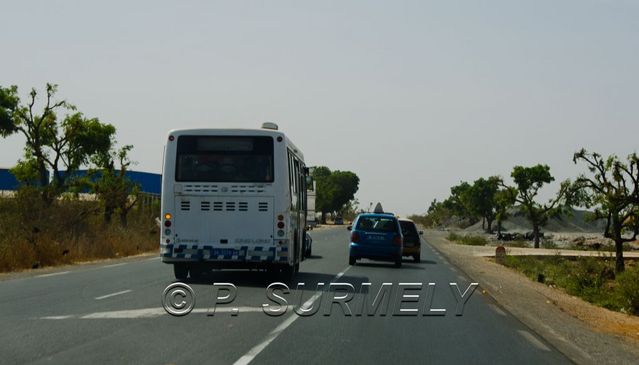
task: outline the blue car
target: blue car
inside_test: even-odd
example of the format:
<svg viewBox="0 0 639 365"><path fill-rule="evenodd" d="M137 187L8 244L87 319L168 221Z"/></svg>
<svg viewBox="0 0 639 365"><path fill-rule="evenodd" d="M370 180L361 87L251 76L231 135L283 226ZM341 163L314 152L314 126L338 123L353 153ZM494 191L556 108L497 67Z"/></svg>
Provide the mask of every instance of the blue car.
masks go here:
<svg viewBox="0 0 639 365"><path fill-rule="evenodd" d="M348 226L351 231L349 258L349 265L355 265L357 260L363 258L382 261L387 261L394 262L396 267L401 267L402 261L403 238L402 233L398 219L394 215L386 213L365 213L357 216L352 226Z"/></svg>

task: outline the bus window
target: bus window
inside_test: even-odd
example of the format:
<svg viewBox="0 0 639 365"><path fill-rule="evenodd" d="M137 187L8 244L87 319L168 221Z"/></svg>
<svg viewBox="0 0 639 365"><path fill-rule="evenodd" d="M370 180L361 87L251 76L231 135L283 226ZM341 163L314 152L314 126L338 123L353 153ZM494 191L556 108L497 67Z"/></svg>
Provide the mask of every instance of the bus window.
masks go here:
<svg viewBox="0 0 639 365"><path fill-rule="evenodd" d="M175 181L216 182L256 182L261 183L274 181L273 152L273 139L269 137L223 136L182 136L178 137Z"/></svg>

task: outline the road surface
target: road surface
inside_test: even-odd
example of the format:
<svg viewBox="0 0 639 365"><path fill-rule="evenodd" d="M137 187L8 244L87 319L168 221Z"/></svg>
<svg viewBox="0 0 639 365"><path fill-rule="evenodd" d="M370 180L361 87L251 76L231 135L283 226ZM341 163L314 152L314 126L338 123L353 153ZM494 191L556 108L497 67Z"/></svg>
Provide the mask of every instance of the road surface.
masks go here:
<svg viewBox="0 0 639 365"><path fill-rule="evenodd" d="M178 318L165 313L161 303L163 290L174 281L171 267L154 257L63 268L42 274L26 274L0 282L1 325L0 330L0 364L66 364L111 363L164 364L214 363L225 364L284 364L391 363L440 364L444 363L509 364L571 363L568 359L539 337L477 289L466 304L463 316L454 316L456 302L447 283L456 282L462 291L471 283L459 268L455 268L425 242L422 251L422 262L417 264L407 259L399 270L390 264L364 261L355 266L348 267L348 232L343 226L312 231L314 258L303 262L298 280L311 289L301 298L321 307L315 316L301 317L289 310L283 316L271 317L262 312L261 304L268 303L264 289L277 278L258 272L215 272L204 280L190 284L196 295L195 311ZM436 283L431 308L446 309L446 316L392 316L393 298L388 316L345 316L337 304L333 305L331 315L324 316L328 295L317 296L314 288L318 282L351 283L358 291L363 283L371 283L369 297L377 292L382 283L413 283ZM217 305L215 315L211 316L210 309L214 303L213 282L230 282L238 287L236 301L227 305ZM285 296L293 306L298 298L291 293ZM354 308L363 294L356 294L352 302ZM240 308L237 316L232 315L231 308ZM415 307L410 303L404 303L401 308Z"/></svg>

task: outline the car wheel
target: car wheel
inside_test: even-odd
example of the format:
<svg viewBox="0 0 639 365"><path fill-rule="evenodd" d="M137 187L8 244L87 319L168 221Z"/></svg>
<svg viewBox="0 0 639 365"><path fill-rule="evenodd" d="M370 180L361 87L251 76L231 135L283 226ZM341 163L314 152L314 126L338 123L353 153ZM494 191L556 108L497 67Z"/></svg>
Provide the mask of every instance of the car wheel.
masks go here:
<svg viewBox="0 0 639 365"><path fill-rule="evenodd" d="M350 256L349 257L349 265L355 265L356 263L356 259L354 257Z"/></svg>
<svg viewBox="0 0 639 365"><path fill-rule="evenodd" d="M414 261L418 263L422 260L420 260L420 256L419 254L415 254L414 256L413 254Z"/></svg>
<svg viewBox="0 0 639 365"><path fill-rule="evenodd" d="M306 250L305 251L304 255L306 258L310 258L312 255L312 246L308 246Z"/></svg>
<svg viewBox="0 0 639 365"><path fill-rule="evenodd" d="M182 281L187 279L189 273L189 269L187 265L185 264L181 264L175 263L177 264L173 264L174 274L175 278Z"/></svg>

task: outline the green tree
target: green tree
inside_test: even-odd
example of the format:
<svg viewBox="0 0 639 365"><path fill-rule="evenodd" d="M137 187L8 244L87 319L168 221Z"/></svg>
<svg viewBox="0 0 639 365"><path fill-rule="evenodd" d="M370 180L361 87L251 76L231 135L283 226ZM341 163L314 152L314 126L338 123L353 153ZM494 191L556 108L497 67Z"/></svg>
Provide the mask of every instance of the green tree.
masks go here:
<svg viewBox="0 0 639 365"><path fill-rule="evenodd" d="M0 87L0 134L4 137L20 132L26 139L24 159L20 160L14 170L19 178L32 178L37 175L43 200L49 204L62 192L69 188L70 183L79 167L87 163L94 154L107 151L111 148L115 128L109 124L102 124L97 118L87 119L72 105L65 101L54 101L57 85L47 84L45 101L41 113L36 111L37 91L32 89L26 104L21 104L16 85L6 88ZM52 182L49 183L49 171L53 173ZM64 112L64 116L60 121L58 115ZM66 172L62 173L63 168Z"/></svg>
<svg viewBox="0 0 639 365"><path fill-rule="evenodd" d="M333 188L328 181L332 172L328 167L322 166L311 168L311 175L316 182L316 191L315 210L321 212L321 223L326 224L326 213L330 212L330 203L332 199L333 192Z"/></svg>
<svg viewBox="0 0 639 365"><path fill-rule="evenodd" d="M604 236L615 241L616 262L615 269L617 273L623 272L625 268L623 256L623 243L636 240L639 230L639 159L636 153L629 155L626 163L620 160L614 155L604 158L599 153L590 153L583 149L574 154L573 159L574 163L585 162L591 176L582 175L578 177L575 183L586 195L585 203L586 207L595 207L594 216L599 219L606 219L606 225L604 231Z"/></svg>
<svg viewBox="0 0 639 365"><path fill-rule="evenodd" d="M357 175L350 171L333 171L329 178L329 184L332 188L333 193L330 206L331 212L336 212L341 210L353 200L359 186L359 179Z"/></svg>
<svg viewBox="0 0 639 365"><path fill-rule="evenodd" d="M104 220L107 224L111 222L113 214L116 213L120 216L120 223L123 227L127 227L128 223L128 214L137 201L139 193L139 186L126 177L126 173L129 167L132 163L128 156L133 147L129 144L116 151L112 150L107 153L98 154L94 158L94 162L97 167L92 173L97 178L92 187L102 205Z"/></svg>
<svg viewBox="0 0 639 365"><path fill-rule="evenodd" d="M501 183L501 179L495 175L486 179L482 178L475 181L468 191L467 203L468 207L472 214L481 216L485 223L485 227L486 232L491 233L493 232L492 225L497 213L497 207L495 197Z"/></svg>
<svg viewBox="0 0 639 365"><path fill-rule="evenodd" d="M445 200L443 202L444 207L458 217L467 221L471 225L477 222L479 215L473 204L472 195L472 186L467 182L463 182L450 188L451 193L449 197Z"/></svg>
<svg viewBox="0 0 639 365"><path fill-rule="evenodd" d="M556 179L551 175L549 166L539 164L531 167L515 166L511 174L514 181L517 194L514 201L520 205L522 210L533 227L534 247L539 249L540 235L540 228L544 226L548 222L549 217L561 214L570 203L572 185L569 180L562 182L559 190L555 198L551 199L548 203L544 204L539 203L535 200L541 188L546 184L553 182Z"/></svg>
<svg viewBox="0 0 639 365"><path fill-rule="evenodd" d="M434 199L428 208L424 221L424 225L430 227L437 227L443 225L451 219L454 213L449 209L448 209L444 203Z"/></svg>
<svg viewBox="0 0 639 365"><path fill-rule="evenodd" d="M320 166L312 169L311 175L316 182L317 187L316 198L316 210L322 212L322 223L325 223L326 214L341 211L353 198L358 189L359 179L357 175L350 171L331 171L328 167Z"/></svg>

